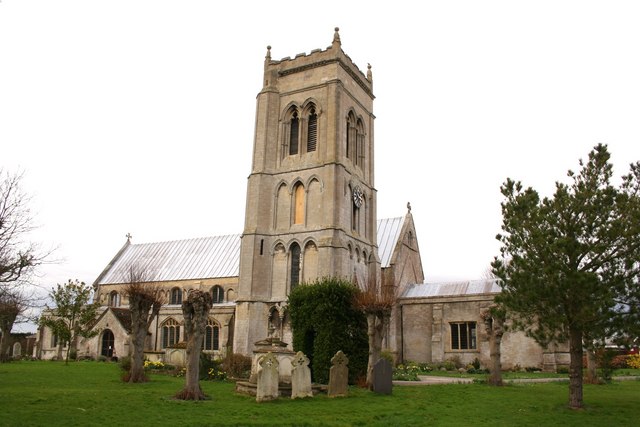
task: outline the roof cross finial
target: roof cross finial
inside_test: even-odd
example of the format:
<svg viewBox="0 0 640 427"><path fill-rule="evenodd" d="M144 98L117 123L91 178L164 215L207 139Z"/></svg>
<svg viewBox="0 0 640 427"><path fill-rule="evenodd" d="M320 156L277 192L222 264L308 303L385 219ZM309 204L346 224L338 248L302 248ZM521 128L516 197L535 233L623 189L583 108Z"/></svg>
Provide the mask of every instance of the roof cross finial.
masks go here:
<svg viewBox="0 0 640 427"><path fill-rule="evenodd" d="M410 202L407 202L407 206L408 212L411 212L411 206Z"/></svg>
<svg viewBox="0 0 640 427"><path fill-rule="evenodd" d="M129 242L130 242L133 236L132 237L131 233L127 233L126 236L126 237L128 241Z"/></svg>

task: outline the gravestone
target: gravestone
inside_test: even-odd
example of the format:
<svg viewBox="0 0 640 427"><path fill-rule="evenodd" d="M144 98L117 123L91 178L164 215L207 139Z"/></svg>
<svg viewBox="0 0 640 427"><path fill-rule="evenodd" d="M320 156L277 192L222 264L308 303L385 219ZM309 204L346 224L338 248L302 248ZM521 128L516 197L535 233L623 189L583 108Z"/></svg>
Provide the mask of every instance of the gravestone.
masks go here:
<svg viewBox="0 0 640 427"><path fill-rule="evenodd" d="M346 396L348 389L348 358L340 349L331 360L332 366L330 369L329 381L327 395L330 397Z"/></svg>
<svg viewBox="0 0 640 427"><path fill-rule="evenodd" d="M372 376L372 391L381 394L392 394L392 367L390 363L387 359L381 358L374 364Z"/></svg>
<svg viewBox="0 0 640 427"><path fill-rule="evenodd" d="M279 362L275 355L271 353L268 353L259 360L259 369L257 374L257 378L256 401L259 402L273 400L277 399L279 394L278 390L279 374Z"/></svg>
<svg viewBox="0 0 640 427"><path fill-rule="evenodd" d="M291 385L292 390L291 395L292 399L298 398L311 397L313 396L311 384L311 374L308 366L310 361L304 354L303 352L299 351L291 361L292 366Z"/></svg>

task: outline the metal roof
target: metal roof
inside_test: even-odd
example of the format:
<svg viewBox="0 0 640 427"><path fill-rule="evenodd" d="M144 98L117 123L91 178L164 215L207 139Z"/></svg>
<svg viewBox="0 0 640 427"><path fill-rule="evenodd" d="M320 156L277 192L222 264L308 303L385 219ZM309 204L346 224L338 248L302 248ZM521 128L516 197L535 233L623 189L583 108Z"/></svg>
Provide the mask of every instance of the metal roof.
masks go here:
<svg viewBox="0 0 640 427"><path fill-rule="evenodd" d="M378 219L377 224L377 235L378 253L382 268L386 268L390 266L392 256L403 226L405 217L397 217L395 218Z"/></svg>
<svg viewBox="0 0 640 427"><path fill-rule="evenodd" d="M100 284L106 284L127 283L130 267L134 265L141 271L149 276L148 280L153 282L164 281L232 277L239 275L240 244L240 235L233 235L219 236L164 242L126 245L121 252L96 282Z"/></svg>
<svg viewBox="0 0 640 427"><path fill-rule="evenodd" d="M484 280L478 280L457 282L439 283L427 283L411 285L407 287L402 297L405 298L422 298L433 297L456 296L468 295L491 294L496 294L501 292L501 288L498 283L498 279L486 279Z"/></svg>

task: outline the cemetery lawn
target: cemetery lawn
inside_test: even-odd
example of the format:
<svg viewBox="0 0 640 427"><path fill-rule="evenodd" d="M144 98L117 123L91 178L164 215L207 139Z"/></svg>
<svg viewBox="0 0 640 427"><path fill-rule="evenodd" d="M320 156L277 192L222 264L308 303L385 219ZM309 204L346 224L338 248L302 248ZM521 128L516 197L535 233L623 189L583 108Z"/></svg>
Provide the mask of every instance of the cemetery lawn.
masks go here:
<svg viewBox="0 0 640 427"><path fill-rule="evenodd" d="M0 426L77 426L110 425L144 426L207 425L349 426L358 425L366 426L443 425L467 426L558 425L570 426L601 425L635 425L640 417L640 380L616 382L608 385L584 385L585 410L577 411L567 409L568 383L544 383L512 385L496 388L483 384L461 384L426 386L395 386L391 396L376 395L364 389L350 388L350 397L329 399L324 395L302 400L283 399L259 404L252 398L234 393L234 383L202 381L201 386L212 400L200 402L174 401L171 396L182 388L184 379L153 373L149 383L129 385L121 382L118 364L99 362L72 362L66 367L62 362L22 361L0 364Z"/></svg>

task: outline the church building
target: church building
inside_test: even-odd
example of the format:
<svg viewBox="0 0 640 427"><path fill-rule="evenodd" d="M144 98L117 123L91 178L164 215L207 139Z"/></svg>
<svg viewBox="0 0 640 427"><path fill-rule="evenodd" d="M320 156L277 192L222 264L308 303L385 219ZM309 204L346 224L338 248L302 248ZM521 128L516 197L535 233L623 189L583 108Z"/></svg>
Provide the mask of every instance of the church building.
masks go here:
<svg viewBox="0 0 640 427"><path fill-rule="evenodd" d="M480 315L500 289L492 282L452 286L424 284L424 274L410 204L402 217L377 219L377 193L375 185L374 98L371 65L363 73L342 49L338 27L328 48L277 60L271 58L271 46L267 47L262 87L257 96L252 164L248 180L243 234L154 243L132 244L130 238L94 282L95 298L103 305L94 327L101 332L96 337L77 343L78 355L110 357L129 354L130 315L124 290L132 266L145 272L148 281L163 290L166 302L150 329L146 345L148 357L177 363L184 335L181 303L193 288L211 292L214 300L202 350L221 357L228 351L250 355L256 342L274 336L291 345L291 328L287 310L287 297L294 287L329 275L351 280L363 288L370 282L394 288L398 300L387 329L384 345L399 361L436 362L455 355L469 364L475 358L488 362L488 349ZM512 364L543 366L543 349L520 333L505 337L508 349L505 359ZM48 329L39 330L38 352L41 358L55 357L60 347Z"/></svg>

